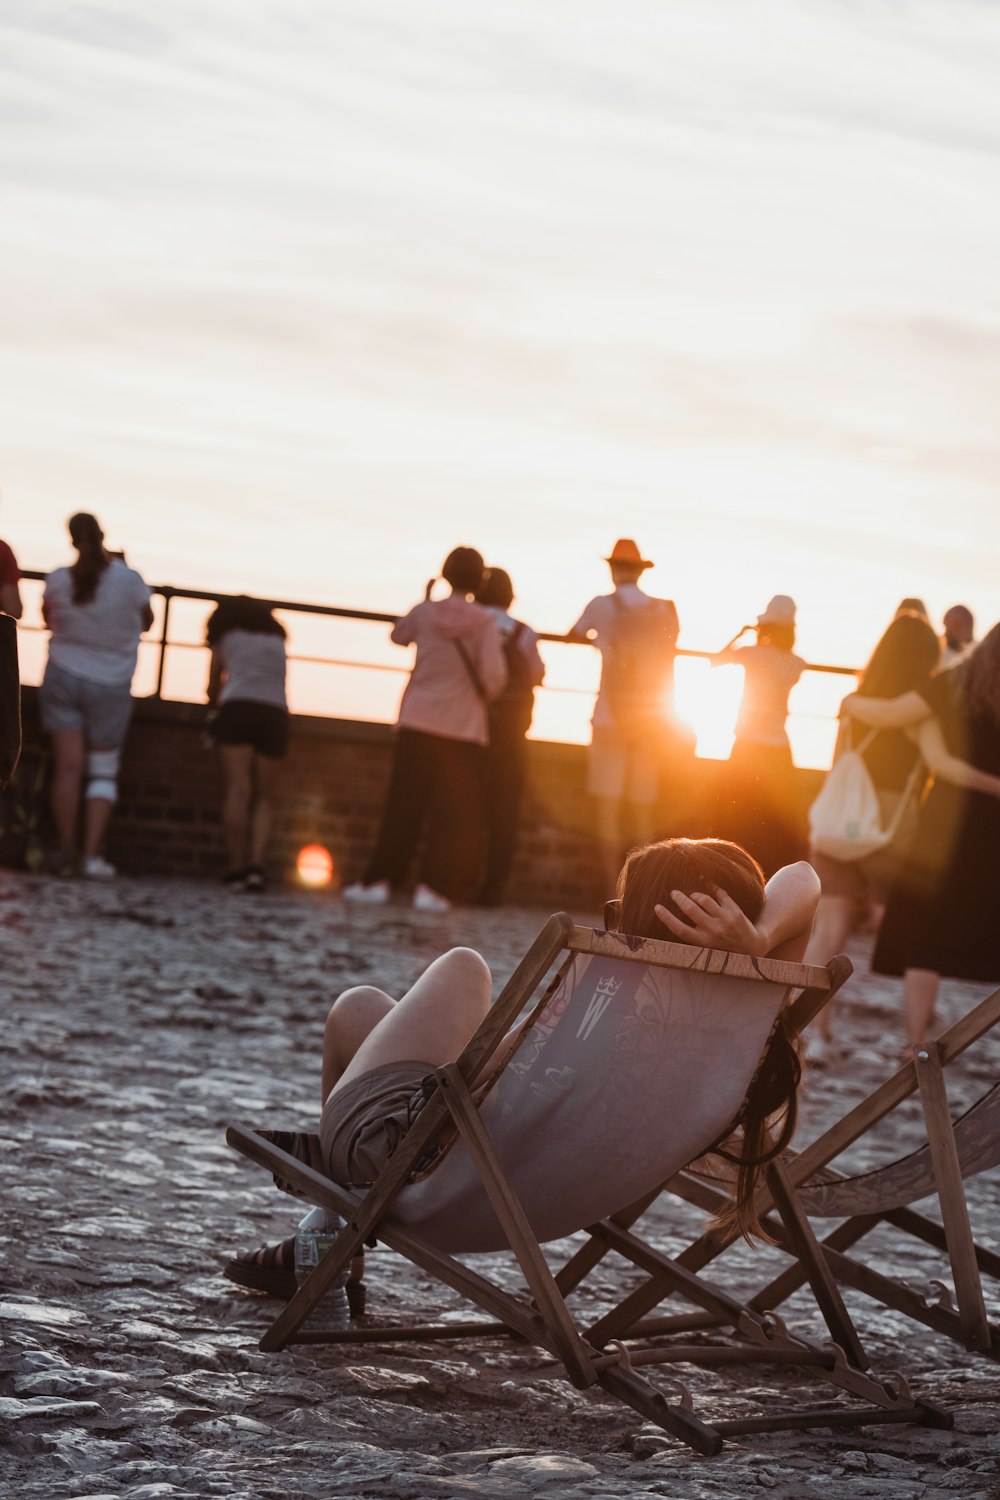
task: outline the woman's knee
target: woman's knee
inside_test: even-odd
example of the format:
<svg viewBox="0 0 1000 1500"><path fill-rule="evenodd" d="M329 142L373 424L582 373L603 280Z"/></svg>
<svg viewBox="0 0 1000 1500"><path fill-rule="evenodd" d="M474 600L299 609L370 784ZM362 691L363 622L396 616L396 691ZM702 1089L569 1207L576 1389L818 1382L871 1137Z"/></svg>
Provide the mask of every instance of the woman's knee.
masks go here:
<svg viewBox="0 0 1000 1500"><path fill-rule="evenodd" d="M492 975L487 963L477 951L467 947L456 947L441 955L433 965L436 975L447 982L457 1004L468 1003L483 1008L488 1007L492 994Z"/></svg>
<svg viewBox="0 0 1000 1500"><path fill-rule="evenodd" d="M358 985L343 991L332 1003L327 1019L327 1028L334 1024L354 1024L365 1021L370 1017L380 1018L392 1005L391 999L381 990L371 985Z"/></svg>

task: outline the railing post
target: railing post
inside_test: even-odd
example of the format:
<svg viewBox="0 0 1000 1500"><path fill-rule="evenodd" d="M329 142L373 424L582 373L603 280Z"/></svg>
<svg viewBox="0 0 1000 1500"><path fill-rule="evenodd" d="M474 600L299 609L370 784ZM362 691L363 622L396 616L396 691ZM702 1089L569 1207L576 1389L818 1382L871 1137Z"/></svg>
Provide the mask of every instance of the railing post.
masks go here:
<svg viewBox="0 0 1000 1500"><path fill-rule="evenodd" d="M162 625L159 643L159 653L156 684L154 696L159 699L162 695L162 690L165 667L166 650L169 643L168 636L168 627L171 601L173 596L173 590L169 588L163 588L161 592L164 600L164 609Z"/></svg>

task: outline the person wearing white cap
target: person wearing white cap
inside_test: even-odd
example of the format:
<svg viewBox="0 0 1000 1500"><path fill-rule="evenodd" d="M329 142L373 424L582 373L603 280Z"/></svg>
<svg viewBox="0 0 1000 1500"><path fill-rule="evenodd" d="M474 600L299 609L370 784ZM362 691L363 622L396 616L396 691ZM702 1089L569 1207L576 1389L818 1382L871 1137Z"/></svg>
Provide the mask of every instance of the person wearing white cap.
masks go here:
<svg viewBox="0 0 1000 1500"><path fill-rule="evenodd" d="M745 626L713 660L715 664L733 663L745 669L744 689L730 761L731 772L728 802L729 836L741 840L769 873L804 855L806 843L804 820L795 813L792 782L793 762L786 727L789 694L807 665L794 651L796 606L790 595L774 595L753 626ZM756 631L756 643L744 647L736 644L747 632Z"/></svg>
<svg viewBox="0 0 1000 1500"><path fill-rule="evenodd" d="M674 660L679 624L674 601L650 597L638 586L642 573L651 566L632 538L619 538L605 561L609 564L615 592L592 599L567 635L569 640L590 641L602 652L601 679L592 719L592 741L588 761L588 789L594 799L596 828L606 889L612 890L627 842L642 842L651 836L665 742L670 732Z"/></svg>

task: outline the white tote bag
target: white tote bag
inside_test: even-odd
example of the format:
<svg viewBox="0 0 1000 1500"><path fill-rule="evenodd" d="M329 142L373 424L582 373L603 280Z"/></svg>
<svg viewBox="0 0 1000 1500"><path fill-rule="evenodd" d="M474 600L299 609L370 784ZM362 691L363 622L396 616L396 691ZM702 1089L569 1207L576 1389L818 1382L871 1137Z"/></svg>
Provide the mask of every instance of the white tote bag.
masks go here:
<svg viewBox="0 0 1000 1500"><path fill-rule="evenodd" d="M888 846L895 837L921 767L918 760L888 826L882 827L878 795L862 754L879 731L872 729L857 748L841 750L827 775L819 794L809 810L812 849L819 853L843 862L860 860Z"/></svg>

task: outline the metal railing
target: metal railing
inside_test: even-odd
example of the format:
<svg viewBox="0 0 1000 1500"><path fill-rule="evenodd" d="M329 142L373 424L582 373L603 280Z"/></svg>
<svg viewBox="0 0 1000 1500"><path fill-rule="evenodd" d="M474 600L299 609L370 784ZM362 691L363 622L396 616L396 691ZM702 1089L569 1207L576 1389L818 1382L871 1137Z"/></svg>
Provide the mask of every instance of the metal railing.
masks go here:
<svg viewBox="0 0 1000 1500"><path fill-rule="evenodd" d="M161 697L167 651L171 649L203 649L203 644L169 640L170 605L176 598L214 604L240 597L226 593L179 588L171 585L150 585L152 594L164 600L163 616L157 635L144 634L143 640L154 642L158 649L155 697ZM259 602L274 610L315 616L394 625L401 616L391 613L260 597ZM289 661L397 672L406 672L408 668L352 659L289 654ZM808 663L805 670L815 673L857 677L859 669L825 663ZM588 646L592 643L551 632L538 632L538 639L543 642L575 646ZM676 653L678 657L711 661L717 653L704 650L678 647ZM22 570L22 579L44 582L47 574L34 570ZM44 626L21 626L27 630L43 630ZM571 688L562 691L583 692L587 690Z"/></svg>
<svg viewBox="0 0 1000 1500"><path fill-rule="evenodd" d="M142 637L145 646L155 651L152 674L148 669L142 674L148 682L152 676L152 697L167 698L167 667L172 653L205 652L205 640L184 640L171 633L175 617L172 609L180 600L210 606L239 596L215 591L182 588L163 584L151 586L153 595L162 602L154 627ZM400 616L392 613L281 599L263 599L263 603L283 614L383 626L392 626ZM289 663L405 677L410 667L403 659L397 663L374 661L364 654L348 655L316 654L295 650L292 640L288 655ZM824 703L817 712L793 708L789 722L805 725L805 731L819 737L810 763L818 765L828 750L821 740L836 716L831 703L829 711ZM596 685L581 686L555 680L551 670L541 690L545 696L554 695L593 699ZM808 663L807 672L827 677L857 677L856 669L825 663ZM539 641L559 647L588 645L553 632L539 632ZM677 652L678 659L711 662L716 653L681 646ZM21 576L36 583L44 582L46 574L28 569ZM551 737L559 738L558 714L550 714ZM29 633L44 631L44 625L22 624L22 628ZM180 701L196 700L199 695L193 688ZM583 718L574 732L585 731ZM814 721L812 731L807 727L810 720Z"/></svg>

